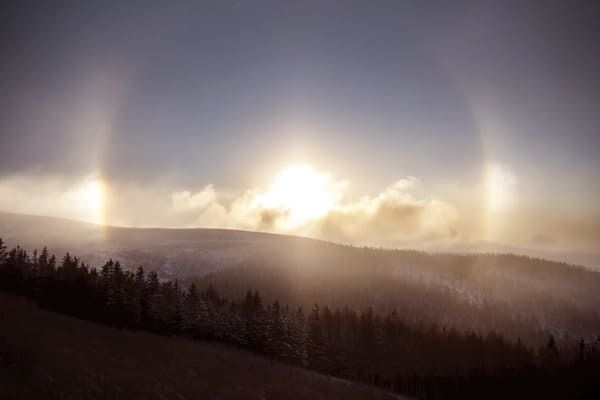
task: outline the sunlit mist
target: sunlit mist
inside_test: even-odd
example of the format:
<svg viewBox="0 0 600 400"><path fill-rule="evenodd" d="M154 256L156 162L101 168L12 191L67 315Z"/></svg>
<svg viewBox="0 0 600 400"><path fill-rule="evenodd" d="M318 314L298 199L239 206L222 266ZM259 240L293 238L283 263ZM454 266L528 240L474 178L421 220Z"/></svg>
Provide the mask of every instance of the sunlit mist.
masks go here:
<svg viewBox="0 0 600 400"><path fill-rule="evenodd" d="M104 187L101 180L87 180L82 186L70 193L73 197L75 203L79 205L81 216L82 219L99 224L103 223Z"/></svg>
<svg viewBox="0 0 600 400"><path fill-rule="evenodd" d="M512 206L515 201L515 188L517 181L515 176L507 167L497 164L490 163L492 164L487 165L485 173L486 182L487 200L488 211L494 213L503 211Z"/></svg>
<svg viewBox="0 0 600 400"><path fill-rule="evenodd" d="M287 168L280 172L272 184L265 193L256 196L256 203L266 209L270 209L285 213L286 218L282 221L283 228L292 228L311 220L324 217L340 199L340 185L332 182L328 174L317 172L309 165L295 165Z"/></svg>
<svg viewBox="0 0 600 400"><path fill-rule="evenodd" d="M0 209L13 212L37 215L44 215L72 219L99 224L105 224L105 184L93 175L73 182L67 182L55 177L49 177L38 179L25 176L18 176L0 181Z"/></svg>

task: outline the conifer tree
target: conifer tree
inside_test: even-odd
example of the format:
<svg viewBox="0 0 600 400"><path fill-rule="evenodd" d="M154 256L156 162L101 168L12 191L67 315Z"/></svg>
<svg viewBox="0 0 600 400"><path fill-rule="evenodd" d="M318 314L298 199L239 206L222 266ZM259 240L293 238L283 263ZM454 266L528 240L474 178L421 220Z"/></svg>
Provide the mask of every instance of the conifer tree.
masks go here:
<svg viewBox="0 0 600 400"><path fill-rule="evenodd" d="M4 239L0 238L0 265L2 265L6 262L7 256L7 251L6 253L7 248L6 243L2 240Z"/></svg>

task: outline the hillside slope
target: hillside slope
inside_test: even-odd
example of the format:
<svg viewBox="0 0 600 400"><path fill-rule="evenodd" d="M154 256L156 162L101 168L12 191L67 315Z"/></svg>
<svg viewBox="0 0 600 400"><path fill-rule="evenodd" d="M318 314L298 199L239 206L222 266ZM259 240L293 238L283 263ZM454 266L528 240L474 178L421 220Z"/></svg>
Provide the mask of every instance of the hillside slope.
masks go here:
<svg viewBox="0 0 600 400"><path fill-rule="evenodd" d="M354 399L398 399L399 397L364 386L275 362L245 351L213 343L162 337L146 333L120 330L45 311L26 299L0 293L0 398L5 399L174 399Z"/></svg>
<svg viewBox="0 0 600 400"><path fill-rule="evenodd" d="M170 278L201 275L225 268L243 264L249 259L263 256L274 250L289 249L293 250L318 245L321 241L309 238L268 233L222 229L206 229L131 228L104 226L59 218L8 213L0 211L0 236L11 245L20 245L28 249L47 247L59 255L67 251L75 252L85 263L98 264L110 257L120 260L125 266L136 267L141 264ZM600 254L575 254L546 252L487 243L475 243L468 246L430 249L436 253L464 253L521 254L544 259L583 265L594 270L600 269ZM344 248L348 246L333 246Z"/></svg>
<svg viewBox="0 0 600 400"><path fill-rule="evenodd" d="M11 247L18 244L29 250L47 245L60 261L67 250L90 266L99 268L110 258L120 261L125 268L133 269L142 265L146 271L156 271L162 280L178 280L184 288L193 279L199 280L198 287L213 285L230 299L241 299L248 289L258 290L267 302L278 300L292 307L312 308L315 303L336 307L350 306L355 309L373 308L377 312L398 312L405 321L415 324L437 324L464 331L487 332L493 330L514 339L520 338L533 345L540 345L552 334L572 340L595 338L600 330L600 272L564 263L509 254L450 254L351 247L305 238L254 232L212 229L147 229L106 227L54 218L0 213L0 235Z"/></svg>

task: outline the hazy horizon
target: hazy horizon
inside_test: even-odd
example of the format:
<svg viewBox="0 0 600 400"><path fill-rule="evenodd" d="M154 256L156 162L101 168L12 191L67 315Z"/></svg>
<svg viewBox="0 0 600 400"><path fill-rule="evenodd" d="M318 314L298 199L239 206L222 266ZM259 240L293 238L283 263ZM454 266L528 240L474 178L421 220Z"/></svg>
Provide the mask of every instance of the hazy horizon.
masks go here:
<svg viewBox="0 0 600 400"><path fill-rule="evenodd" d="M542 248L513 246L497 242L478 242L451 244L434 246L425 244L399 245L384 246L357 242L329 240L307 235L232 228L199 227L189 228L152 226L140 227L124 225L108 225L68 218L34 214L25 214L0 211L0 230L4 236L4 240L13 245L20 245L31 251L48 245L51 250L56 250L57 244L59 250L68 249L75 250L79 249L77 242L72 240L75 236L83 243L90 240L100 246L107 240L106 229L117 229L130 230L134 235L137 230L149 230L153 231L162 230L177 232L191 230L201 231L220 230L235 232L265 234L312 240L321 240L335 245L348 246L359 248L366 247L376 250L417 251L432 254L447 254L470 255L495 254L500 255L508 254L565 263L597 271L600 271L600 252L568 252ZM80 224L92 226L92 230L81 231L78 235L71 224ZM52 232L57 229L68 237L56 237L56 231ZM111 251L109 246L107 255L115 252L116 248Z"/></svg>

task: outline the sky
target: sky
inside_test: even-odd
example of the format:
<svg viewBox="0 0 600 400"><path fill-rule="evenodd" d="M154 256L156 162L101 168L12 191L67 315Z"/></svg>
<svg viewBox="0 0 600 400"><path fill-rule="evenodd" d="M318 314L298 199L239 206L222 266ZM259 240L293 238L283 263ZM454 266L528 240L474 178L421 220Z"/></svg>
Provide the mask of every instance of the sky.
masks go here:
<svg viewBox="0 0 600 400"><path fill-rule="evenodd" d="M600 244L600 78L600 7L597 2L457 1L276 1L142 1L94 2L68 1L2 2L0 16L0 202L0 211L50 215L123 226L218 227L307 235L347 243L386 246L442 246L486 242L574 251L595 251Z"/></svg>

